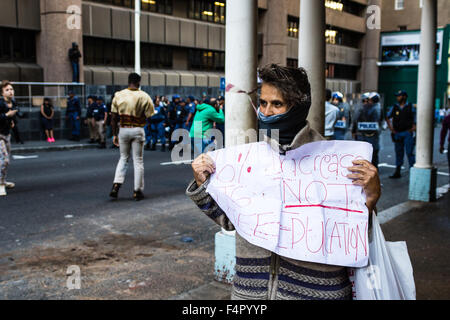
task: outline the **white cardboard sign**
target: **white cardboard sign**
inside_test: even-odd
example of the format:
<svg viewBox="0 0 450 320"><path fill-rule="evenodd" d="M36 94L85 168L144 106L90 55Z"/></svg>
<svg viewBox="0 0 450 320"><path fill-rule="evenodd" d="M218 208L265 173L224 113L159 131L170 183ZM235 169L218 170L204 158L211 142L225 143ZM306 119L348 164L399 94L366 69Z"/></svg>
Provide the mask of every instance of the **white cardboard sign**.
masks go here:
<svg viewBox="0 0 450 320"><path fill-rule="evenodd" d="M372 146L364 142L342 141L321 141L308 144L289 152L284 157L273 150L268 143L262 142L243 145L223 149L209 153L216 165L216 172L211 176L207 191L213 198L231 221L239 235L255 245L292 259L333 265L356 267L366 266L368 259L368 210L365 204L366 197L361 187L353 185L351 180L346 177L354 159L372 159Z"/></svg>

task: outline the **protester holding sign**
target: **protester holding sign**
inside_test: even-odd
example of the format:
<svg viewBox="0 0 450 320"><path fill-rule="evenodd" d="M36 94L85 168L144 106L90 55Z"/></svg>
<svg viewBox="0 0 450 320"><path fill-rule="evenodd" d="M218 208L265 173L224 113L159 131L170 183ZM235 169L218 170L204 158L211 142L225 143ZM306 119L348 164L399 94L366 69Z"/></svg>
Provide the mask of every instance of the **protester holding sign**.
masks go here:
<svg viewBox="0 0 450 320"><path fill-rule="evenodd" d="M207 191L210 178L216 171L216 164L210 156L203 154L192 163L194 179L188 187L186 193L199 207L205 214L226 230L237 230L236 239L236 274L234 278L232 295L232 299L322 299L333 300L352 299L352 290L346 268L340 265L308 262L279 255L271 250L252 244L243 237L224 211ZM309 143L325 140L322 136L310 127L306 119L311 105L311 90L307 75L304 69L282 67L277 65L271 65L260 70L259 76L262 82L259 113L258 111L259 128L267 131L265 140L275 153L284 156ZM346 176L354 181L349 184L362 187L366 197L366 212L372 213L380 196L380 184L377 170L369 161L356 159L347 163L346 170L352 172ZM253 172L254 168L248 166L241 168L239 175ZM279 130L279 141L272 140L272 130ZM269 160L263 152L259 159L263 164ZM246 163L245 155L238 156L236 161ZM265 195L268 197L280 195L275 188L273 194ZM243 197L236 202L249 200ZM260 176L261 182L268 178ZM345 192L342 199L345 203ZM267 154L274 155L267 150Z"/></svg>

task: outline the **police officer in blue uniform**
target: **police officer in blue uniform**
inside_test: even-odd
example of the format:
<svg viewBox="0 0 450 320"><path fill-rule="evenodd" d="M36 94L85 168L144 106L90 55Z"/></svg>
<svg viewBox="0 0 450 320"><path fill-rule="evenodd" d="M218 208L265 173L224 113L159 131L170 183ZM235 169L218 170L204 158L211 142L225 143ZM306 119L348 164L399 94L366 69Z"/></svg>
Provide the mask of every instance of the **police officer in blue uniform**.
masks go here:
<svg viewBox="0 0 450 320"><path fill-rule="evenodd" d="M183 118L183 129L190 131L192 125L196 110L195 97L191 96L189 96L186 100L186 107L185 105L186 112L186 116L184 120Z"/></svg>
<svg viewBox="0 0 450 320"><path fill-rule="evenodd" d="M103 96L102 98L100 95L97 99L92 111L92 115L95 122L96 127L96 131L99 137L99 145L98 147L105 150L106 146L105 124L107 117L107 108L104 102Z"/></svg>
<svg viewBox="0 0 450 320"><path fill-rule="evenodd" d="M158 99L154 102L156 103L155 114L148 120L149 124L150 137L150 141L148 141L147 146L151 143L150 151L156 151L156 145L159 138L161 145L161 151L165 153L166 149L165 125L167 122L167 114L164 106Z"/></svg>
<svg viewBox="0 0 450 320"><path fill-rule="evenodd" d="M416 109L412 104L408 102L408 93L400 89L395 95L397 98L397 103L391 108L386 117L386 121L391 132L392 139L395 144L396 162L396 169L394 173L390 178L393 179L397 179L401 177L401 170L404 160L404 154L406 149L406 153L410 167L414 166L415 162L414 145L414 133L416 129Z"/></svg>
<svg viewBox="0 0 450 320"><path fill-rule="evenodd" d="M174 131L182 127L182 119L180 118L181 114L181 108L180 103L181 97L177 94L172 97L172 101L169 105L167 109L168 111L168 120L170 128L169 135L169 150L172 150L174 145L178 142L172 140L172 135Z"/></svg>
<svg viewBox="0 0 450 320"><path fill-rule="evenodd" d="M67 100L66 119L69 120L70 125L71 129L71 136L70 140L75 141L80 141L81 127L80 121L81 117L81 106L79 98L75 95L72 90L68 92L69 97Z"/></svg>
<svg viewBox="0 0 450 320"><path fill-rule="evenodd" d="M332 95L332 104L336 106L339 110L337 117L337 119L334 130L334 140L345 140L346 133L349 127L350 123L350 107L347 103L343 101L343 94L339 92L334 92Z"/></svg>
<svg viewBox="0 0 450 320"><path fill-rule="evenodd" d="M362 96L363 100L363 104L355 111L354 122L352 128L352 134L355 140L360 141L364 141L369 143L373 146L373 151L372 164L378 168L379 159L378 155L380 148L379 138L381 119L382 121L380 110L377 108L372 99L374 97L369 93L367 93Z"/></svg>

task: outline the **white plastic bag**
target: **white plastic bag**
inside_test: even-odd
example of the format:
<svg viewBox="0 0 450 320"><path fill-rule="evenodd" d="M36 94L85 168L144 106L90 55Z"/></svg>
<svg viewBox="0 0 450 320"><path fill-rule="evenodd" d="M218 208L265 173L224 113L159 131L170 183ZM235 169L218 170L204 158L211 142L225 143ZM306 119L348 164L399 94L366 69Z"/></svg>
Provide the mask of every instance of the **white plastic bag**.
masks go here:
<svg viewBox="0 0 450 320"><path fill-rule="evenodd" d="M373 214L372 221L371 239L369 243L369 262L367 267L350 269L350 278L353 288L353 300L416 300L416 294L412 267L405 242L386 242L377 218Z"/></svg>

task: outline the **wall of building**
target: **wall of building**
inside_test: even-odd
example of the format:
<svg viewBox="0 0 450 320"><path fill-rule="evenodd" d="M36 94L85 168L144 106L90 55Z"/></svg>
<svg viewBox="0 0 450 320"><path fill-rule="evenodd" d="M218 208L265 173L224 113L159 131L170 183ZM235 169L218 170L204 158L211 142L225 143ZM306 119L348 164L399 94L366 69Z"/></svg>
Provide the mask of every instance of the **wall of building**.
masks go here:
<svg viewBox="0 0 450 320"><path fill-rule="evenodd" d="M399 31L400 27L404 27L408 30L416 30L420 29L421 19L421 15L420 0L404 0L404 10L395 10L395 0L382 0L382 32L393 31ZM438 27L444 27L450 23L450 4L448 0L438 0Z"/></svg>

